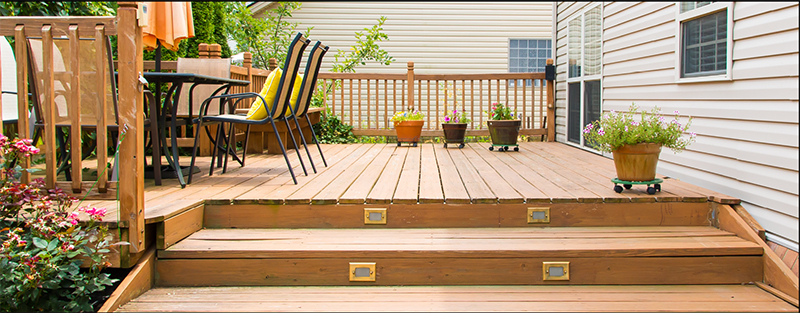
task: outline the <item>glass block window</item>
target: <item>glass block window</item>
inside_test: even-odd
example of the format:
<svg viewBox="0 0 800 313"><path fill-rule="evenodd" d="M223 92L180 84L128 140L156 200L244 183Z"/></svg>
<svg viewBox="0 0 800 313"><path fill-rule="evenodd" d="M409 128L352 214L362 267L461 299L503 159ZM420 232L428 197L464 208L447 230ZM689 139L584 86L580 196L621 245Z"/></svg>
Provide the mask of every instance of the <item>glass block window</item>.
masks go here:
<svg viewBox="0 0 800 313"><path fill-rule="evenodd" d="M681 77L691 77L722 74L726 73L727 63L727 54L728 50L727 43L727 15L727 9L716 13L683 22L681 25L682 29L682 58Z"/></svg>
<svg viewBox="0 0 800 313"><path fill-rule="evenodd" d="M546 60L552 57L552 44L550 39L510 39L509 46L509 73L515 73L538 72L545 72ZM531 82L529 79L526 83L527 86L531 86ZM509 83L513 86L513 81Z"/></svg>

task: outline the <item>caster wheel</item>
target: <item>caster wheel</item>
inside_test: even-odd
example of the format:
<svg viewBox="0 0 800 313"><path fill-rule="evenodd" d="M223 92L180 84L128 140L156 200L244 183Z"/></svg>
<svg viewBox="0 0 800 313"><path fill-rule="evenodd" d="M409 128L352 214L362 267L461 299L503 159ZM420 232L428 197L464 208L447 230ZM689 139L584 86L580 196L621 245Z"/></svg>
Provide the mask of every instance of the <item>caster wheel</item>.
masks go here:
<svg viewBox="0 0 800 313"><path fill-rule="evenodd" d="M621 193L623 190L622 186L616 185L614 187L614 191L617 193Z"/></svg>
<svg viewBox="0 0 800 313"><path fill-rule="evenodd" d="M632 187L632 185L630 184L625 184L623 185L625 189L631 189Z"/></svg>
<svg viewBox="0 0 800 313"><path fill-rule="evenodd" d="M466 144L463 143L459 144L459 149L463 148L465 145Z"/></svg>
<svg viewBox="0 0 800 313"><path fill-rule="evenodd" d="M397 145L398 147L401 146L401 142L397 142Z"/></svg>
<svg viewBox="0 0 800 313"><path fill-rule="evenodd" d="M489 151L493 151L494 149L493 145L492 147L491 145L489 148Z"/></svg>
<svg viewBox="0 0 800 313"><path fill-rule="evenodd" d="M447 148L447 143L445 143L444 146L444 148Z"/></svg>
<svg viewBox="0 0 800 313"><path fill-rule="evenodd" d="M503 151L508 151L509 148L506 146L502 148L505 150Z"/></svg>
<svg viewBox="0 0 800 313"><path fill-rule="evenodd" d="M519 147L516 147L512 150L516 151L519 151Z"/></svg>
<svg viewBox="0 0 800 313"><path fill-rule="evenodd" d="M656 188L652 187L648 187L647 189L647 193L651 195L655 194L656 190Z"/></svg>
<svg viewBox="0 0 800 313"><path fill-rule="evenodd" d="M413 147L417 147L417 143L415 141L412 145Z"/></svg>
<svg viewBox="0 0 800 313"><path fill-rule="evenodd" d="M655 184L654 186L656 191L660 192L661 190L661 185L659 184Z"/></svg>

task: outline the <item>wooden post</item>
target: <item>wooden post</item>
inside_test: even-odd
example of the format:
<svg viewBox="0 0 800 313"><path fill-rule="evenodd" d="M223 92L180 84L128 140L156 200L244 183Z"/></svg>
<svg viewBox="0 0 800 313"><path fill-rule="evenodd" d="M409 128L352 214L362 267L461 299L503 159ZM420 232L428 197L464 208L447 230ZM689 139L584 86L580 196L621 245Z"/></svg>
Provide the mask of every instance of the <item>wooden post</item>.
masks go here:
<svg viewBox="0 0 800 313"><path fill-rule="evenodd" d="M407 71L408 95L407 110L412 110L414 107L414 82L415 78L414 67L414 62L410 61L407 64Z"/></svg>
<svg viewBox="0 0 800 313"><path fill-rule="evenodd" d="M198 58L202 59L206 59L209 58L209 49L208 44L204 43L200 43L198 46Z"/></svg>
<svg viewBox="0 0 800 313"><path fill-rule="evenodd" d="M277 66L277 60L274 58L270 58L268 61L268 67L270 71L276 70L275 69L279 66Z"/></svg>
<svg viewBox="0 0 800 313"><path fill-rule="evenodd" d="M555 142L555 99L554 95L555 89L555 80L549 80L546 82L547 88L547 142ZM553 59L547 59L546 62L547 65L553 65Z"/></svg>
<svg viewBox="0 0 800 313"><path fill-rule="evenodd" d="M98 127L96 132L97 162L98 176L97 180L99 192L104 193L108 192L107 183L108 175L100 175L100 168L107 169L107 163L108 140L107 131L107 114L108 106L107 97L101 96L97 104L97 110L96 114ZM95 25L95 32L96 69L105 69L107 66L107 61L105 27L102 25ZM108 92L107 89L110 82L109 71L98 71L98 80L96 88L98 94L104 95Z"/></svg>
<svg viewBox="0 0 800 313"><path fill-rule="evenodd" d="M15 27L15 45L17 68L17 91L18 125L17 129L19 138L31 138L29 127L28 112L28 52L26 47L25 26L19 25ZM20 161L22 168L30 168L30 157L21 157ZM21 182L26 184L30 182L30 173L26 171L22 171Z"/></svg>
<svg viewBox="0 0 800 313"><path fill-rule="evenodd" d="M145 246L144 234L144 167L143 104L143 87L138 78L143 73L142 36L142 30L137 21L137 2L119 2L118 18L119 100L119 121L121 129L120 137L122 141L120 146L119 163L125 165L119 167L120 224L129 224L128 239L130 253L136 253L144 250Z"/></svg>
<svg viewBox="0 0 800 313"><path fill-rule="evenodd" d="M70 114L70 145L72 173L72 191L75 193L81 193L82 173L82 154L81 131L81 111L80 64L80 39L78 33L78 25L70 25L68 29L69 43L70 70L72 74L71 81L71 90L69 98L70 101L68 106ZM98 129L102 126L103 125L98 125Z"/></svg>
<svg viewBox="0 0 800 313"><path fill-rule="evenodd" d="M54 86L54 70L53 53L54 47L52 29L50 25L44 25L41 30L42 46L43 86L42 90L43 96L43 109L44 133L45 157L46 161L45 178L46 188L53 189L56 184L56 176L57 164L55 146L56 148L55 130L56 132L54 115L56 114Z"/></svg>
<svg viewBox="0 0 800 313"><path fill-rule="evenodd" d="M252 79L253 75L252 74L252 54L249 52L244 52L243 55L243 67L246 69L247 73L247 80L251 82L252 83L248 84L245 91L248 92L254 92L255 87L253 86Z"/></svg>
<svg viewBox="0 0 800 313"><path fill-rule="evenodd" d="M210 44L208 45L209 57L211 59L220 59L221 57L221 46L218 44Z"/></svg>

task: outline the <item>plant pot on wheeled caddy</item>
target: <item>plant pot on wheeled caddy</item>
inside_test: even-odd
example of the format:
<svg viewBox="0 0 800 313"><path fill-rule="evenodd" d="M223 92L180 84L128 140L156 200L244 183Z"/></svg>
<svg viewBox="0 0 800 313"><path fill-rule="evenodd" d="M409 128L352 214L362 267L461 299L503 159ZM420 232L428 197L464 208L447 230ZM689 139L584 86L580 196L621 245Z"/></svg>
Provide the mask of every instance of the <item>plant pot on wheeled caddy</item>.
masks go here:
<svg viewBox="0 0 800 313"><path fill-rule="evenodd" d="M657 165L662 145L657 143L641 143L632 145L624 145L612 151L617 177L611 180L615 184L614 188L615 192L619 193L623 191L623 187L626 189L631 189L633 185L647 185L647 193L652 195L657 191L661 191L661 184L663 180L659 178L655 178Z"/></svg>
<svg viewBox="0 0 800 313"><path fill-rule="evenodd" d="M458 143L460 148L464 148L465 135L467 127L467 123L443 123L442 127L444 134L445 139L444 148L447 148L448 143L453 144Z"/></svg>
<svg viewBox="0 0 800 313"><path fill-rule="evenodd" d="M421 132L424 122L423 120L412 120L408 121L394 122L394 127L396 131L397 139L397 146L400 146L402 142L411 143L415 148L420 140Z"/></svg>
<svg viewBox="0 0 800 313"><path fill-rule="evenodd" d="M519 147L517 143L517 139L519 134L519 130L521 126L521 120L489 120L487 122L488 128L492 142L492 144L489 148L490 151L493 151L495 147L498 147L498 151L508 151L509 147L514 147L513 151L519 151Z"/></svg>

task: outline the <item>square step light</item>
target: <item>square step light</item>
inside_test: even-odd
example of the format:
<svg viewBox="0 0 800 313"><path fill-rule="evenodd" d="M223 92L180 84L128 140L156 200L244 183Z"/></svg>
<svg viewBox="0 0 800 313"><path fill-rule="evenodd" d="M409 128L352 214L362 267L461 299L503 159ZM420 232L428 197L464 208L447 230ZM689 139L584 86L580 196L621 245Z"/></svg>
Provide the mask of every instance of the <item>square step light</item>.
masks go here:
<svg viewBox="0 0 800 313"><path fill-rule="evenodd" d="M387 208L364 208L364 225L387 225Z"/></svg>
<svg viewBox="0 0 800 313"><path fill-rule="evenodd" d="M527 224L550 224L550 207L529 207L527 211Z"/></svg>
<svg viewBox="0 0 800 313"><path fill-rule="evenodd" d="M349 262L349 281L354 282L376 282L376 262Z"/></svg>
<svg viewBox="0 0 800 313"><path fill-rule="evenodd" d="M543 262L543 281L568 281L570 272L569 267L569 262Z"/></svg>

